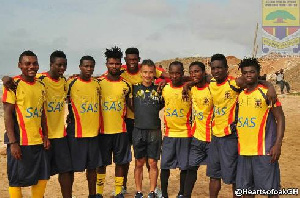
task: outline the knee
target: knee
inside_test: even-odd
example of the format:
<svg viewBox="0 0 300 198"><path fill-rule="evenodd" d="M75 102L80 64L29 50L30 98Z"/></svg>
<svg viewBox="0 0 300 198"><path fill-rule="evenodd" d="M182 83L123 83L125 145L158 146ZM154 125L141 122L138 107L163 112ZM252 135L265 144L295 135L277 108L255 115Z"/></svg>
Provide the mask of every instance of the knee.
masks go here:
<svg viewBox="0 0 300 198"><path fill-rule="evenodd" d="M135 164L136 168L142 168L143 167L145 163L145 159L137 159Z"/></svg>

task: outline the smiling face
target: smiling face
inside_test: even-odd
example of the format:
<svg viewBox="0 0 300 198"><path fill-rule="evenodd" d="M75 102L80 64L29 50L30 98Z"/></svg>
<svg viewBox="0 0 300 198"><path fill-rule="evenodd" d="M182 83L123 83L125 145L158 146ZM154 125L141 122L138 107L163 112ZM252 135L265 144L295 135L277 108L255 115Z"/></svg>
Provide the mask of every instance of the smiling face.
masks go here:
<svg viewBox="0 0 300 198"><path fill-rule="evenodd" d="M134 71L138 69L138 64L140 60L140 56L139 58L138 54L126 54L125 58L124 58L126 62L127 68L130 71Z"/></svg>
<svg viewBox="0 0 300 198"><path fill-rule="evenodd" d="M91 60L83 60L80 66L79 66L81 73L82 77L84 77L86 79L92 78L91 77L94 71L95 66L95 62Z"/></svg>
<svg viewBox="0 0 300 198"><path fill-rule="evenodd" d="M66 71L67 65L67 59L65 58L58 57L54 59L54 62L50 64L50 69L52 73L56 76L63 76L64 72Z"/></svg>
<svg viewBox="0 0 300 198"><path fill-rule="evenodd" d="M38 70L39 70L39 66L38 61L36 56L23 56L21 62L18 63L18 66L21 70L23 75L27 77L35 77Z"/></svg>
<svg viewBox="0 0 300 198"><path fill-rule="evenodd" d="M141 75L143 82L147 83L148 85L148 83L152 83L154 79L155 73L156 73L155 66L143 65L142 64L141 71Z"/></svg>
<svg viewBox="0 0 300 198"><path fill-rule="evenodd" d="M218 83L219 83L223 82L226 78L228 74L228 66L227 68L225 64L224 64L222 60L215 60L211 62L211 73L214 78L215 78Z"/></svg>

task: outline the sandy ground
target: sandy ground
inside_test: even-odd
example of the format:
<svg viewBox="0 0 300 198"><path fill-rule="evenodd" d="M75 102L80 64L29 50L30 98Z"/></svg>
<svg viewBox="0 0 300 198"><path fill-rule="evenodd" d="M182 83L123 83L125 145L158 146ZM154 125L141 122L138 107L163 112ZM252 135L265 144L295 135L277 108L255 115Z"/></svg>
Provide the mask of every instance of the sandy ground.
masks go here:
<svg viewBox="0 0 300 198"><path fill-rule="evenodd" d="M283 188L300 188L300 139L298 135L300 135L300 122L296 120L300 117L300 96L279 96L282 103L286 118L286 130L282 150L282 155L280 159L281 183ZM205 175L206 166L202 166L198 172L198 179L193 192L193 197L208 197L208 184L209 180ZM74 197L79 198L87 197L88 195L87 183L85 177L85 173L76 173L73 189L73 193ZM6 155L0 155L0 198L8 198L8 184L6 172ZM45 197L54 198L61 197L60 192L60 188L56 175L49 180L46 191ZM179 187L179 170L172 170L169 183L169 196L173 198L177 195ZM107 170L106 183L104 193L104 197L110 197L112 192L114 189L114 166L110 166ZM134 197L135 187L133 174L134 166L134 162L132 162L130 168L128 179L128 193L124 197ZM223 184L219 197L223 198L231 197L231 187ZM1 106L0 125L0 140L1 150L3 150L3 133L4 129L3 118L3 112ZM147 173L144 169L144 195L149 191L149 183ZM24 188L23 193L24 197L30 197L30 188ZM280 196L283 197L292 197L290 196Z"/></svg>

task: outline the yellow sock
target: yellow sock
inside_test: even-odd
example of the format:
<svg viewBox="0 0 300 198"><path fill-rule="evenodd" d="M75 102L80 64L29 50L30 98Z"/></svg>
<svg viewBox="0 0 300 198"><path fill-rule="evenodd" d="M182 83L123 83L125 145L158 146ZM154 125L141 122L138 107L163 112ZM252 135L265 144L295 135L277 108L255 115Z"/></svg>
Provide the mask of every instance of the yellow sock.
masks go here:
<svg viewBox="0 0 300 198"><path fill-rule="evenodd" d="M101 194L102 195L103 193L105 181L106 174L97 174L96 190L97 194Z"/></svg>
<svg viewBox="0 0 300 198"><path fill-rule="evenodd" d="M122 188L124 179L124 177L115 177L115 194L117 195L121 193L122 192Z"/></svg>
<svg viewBox="0 0 300 198"><path fill-rule="evenodd" d="M22 198L22 196L21 187L9 187L9 192L10 198Z"/></svg>
<svg viewBox="0 0 300 198"><path fill-rule="evenodd" d="M43 198L45 192L47 181L48 180L39 180L37 184L32 186L31 187L31 197L34 198Z"/></svg>

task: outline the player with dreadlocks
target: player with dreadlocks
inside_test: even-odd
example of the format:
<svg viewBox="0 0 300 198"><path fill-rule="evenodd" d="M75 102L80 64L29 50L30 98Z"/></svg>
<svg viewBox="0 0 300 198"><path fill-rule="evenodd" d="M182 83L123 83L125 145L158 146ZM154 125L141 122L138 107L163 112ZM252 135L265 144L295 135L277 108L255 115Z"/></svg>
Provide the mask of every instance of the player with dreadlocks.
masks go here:
<svg viewBox="0 0 300 198"><path fill-rule="evenodd" d="M114 47L110 49L106 49L105 55L106 59L106 63L108 74L99 79L99 82L101 90L101 110L100 114L101 120L101 126L99 142L102 160L100 167L97 170L97 193L98 197L102 197L106 173L106 166L112 164L112 154L115 165L116 163L115 174L115 197L120 198L125 197L122 193L122 189L124 178L124 165L128 164L131 160L131 154L129 140L127 133L125 120L126 114L126 108L129 103L129 98L131 98L131 85L120 76L121 72L120 71L122 65L121 61L123 54L120 48Z"/></svg>

